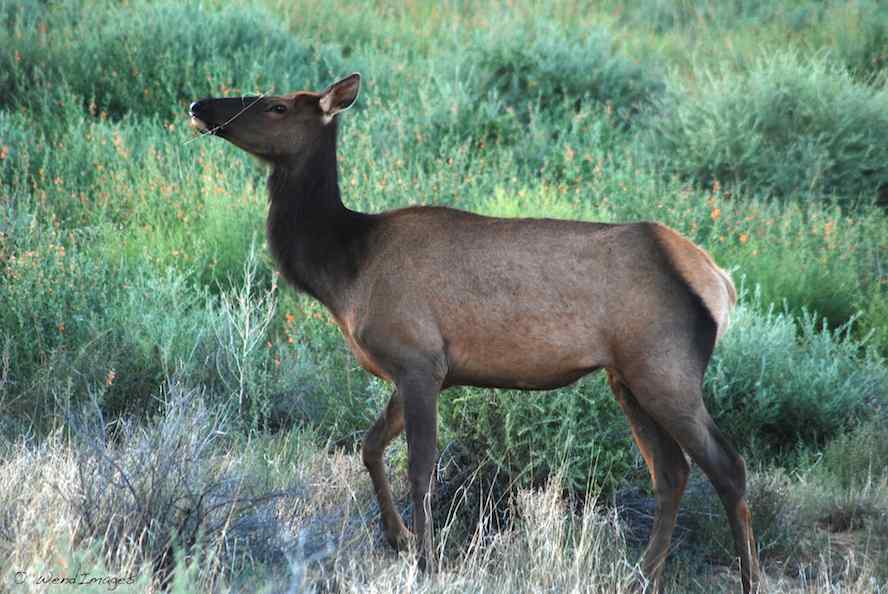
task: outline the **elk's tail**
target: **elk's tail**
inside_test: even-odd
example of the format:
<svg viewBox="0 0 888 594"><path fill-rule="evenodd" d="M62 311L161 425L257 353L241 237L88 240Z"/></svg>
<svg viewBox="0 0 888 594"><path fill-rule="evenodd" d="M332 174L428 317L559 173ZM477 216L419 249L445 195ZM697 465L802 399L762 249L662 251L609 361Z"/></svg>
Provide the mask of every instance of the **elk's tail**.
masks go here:
<svg viewBox="0 0 888 594"><path fill-rule="evenodd" d="M737 303L737 294L735 286L729 273L716 265L708 254L706 254L715 269L723 284L727 295L727 305L722 307L725 311L723 321L716 320L718 325L717 340L719 340L728 327L730 315ZM707 309L712 307L707 303Z"/></svg>
<svg viewBox="0 0 888 594"><path fill-rule="evenodd" d="M718 266L709 254L691 241L668 227L655 223L653 226L655 237L668 256L675 271L682 279L690 291L698 297L716 325L716 344L728 327L731 313L737 303L737 292L729 273Z"/></svg>

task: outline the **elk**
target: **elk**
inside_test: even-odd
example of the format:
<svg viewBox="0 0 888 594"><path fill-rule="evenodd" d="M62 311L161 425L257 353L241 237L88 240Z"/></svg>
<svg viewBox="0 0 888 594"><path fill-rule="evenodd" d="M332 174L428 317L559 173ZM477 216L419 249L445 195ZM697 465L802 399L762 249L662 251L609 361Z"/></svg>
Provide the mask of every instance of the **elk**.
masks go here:
<svg viewBox="0 0 888 594"><path fill-rule="evenodd" d="M269 164L267 233L271 251L286 281L326 305L361 367L395 386L388 405L363 439L362 456L379 502L384 536L392 546L403 547L416 537L420 566L431 561L431 525L426 505L436 460L437 397L446 387L459 386L545 390L562 387L603 368L649 470L656 498L656 520L641 562L642 571L658 588L689 470L685 452L701 467L718 491L731 526L745 594L757 587L759 572L750 514L745 499L745 463L717 428L702 401L702 381L714 347L724 331L737 296L732 281L704 250L668 227L652 222L605 224L565 220L493 218L445 207L410 207L377 214L356 212L343 205L338 181L337 130L339 114L356 103L361 78L356 72L319 92L296 92L287 95L203 99L190 104L191 123L202 133L219 136ZM408 448L408 476L413 506L413 535L408 531L394 505L383 462L385 447L405 429Z"/></svg>

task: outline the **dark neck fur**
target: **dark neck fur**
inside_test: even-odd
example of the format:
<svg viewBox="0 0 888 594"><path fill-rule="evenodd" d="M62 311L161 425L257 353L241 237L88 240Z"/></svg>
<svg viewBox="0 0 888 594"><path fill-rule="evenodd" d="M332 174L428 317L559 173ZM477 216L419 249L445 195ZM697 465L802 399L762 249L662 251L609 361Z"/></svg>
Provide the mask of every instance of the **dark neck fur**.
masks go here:
<svg viewBox="0 0 888 594"><path fill-rule="evenodd" d="M270 248L285 278L298 289L318 299L337 316L345 305L343 300L362 267L367 251L369 236L375 217L347 209L342 202L338 182L336 158L336 133L334 128L313 148L310 155L297 161L275 163L268 179L268 187L270 204L267 225Z"/></svg>

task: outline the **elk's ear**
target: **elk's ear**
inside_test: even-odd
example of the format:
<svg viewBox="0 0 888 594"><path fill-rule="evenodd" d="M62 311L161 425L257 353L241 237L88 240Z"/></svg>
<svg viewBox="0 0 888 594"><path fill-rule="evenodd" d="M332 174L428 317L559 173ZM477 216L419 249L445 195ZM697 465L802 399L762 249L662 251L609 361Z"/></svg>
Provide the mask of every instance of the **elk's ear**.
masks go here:
<svg viewBox="0 0 888 594"><path fill-rule="evenodd" d="M354 73L330 85L321 95L319 104L324 114L324 122L327 123L337 114L350 108L355 102L358 96L360 88L360 74Z"/></svg>

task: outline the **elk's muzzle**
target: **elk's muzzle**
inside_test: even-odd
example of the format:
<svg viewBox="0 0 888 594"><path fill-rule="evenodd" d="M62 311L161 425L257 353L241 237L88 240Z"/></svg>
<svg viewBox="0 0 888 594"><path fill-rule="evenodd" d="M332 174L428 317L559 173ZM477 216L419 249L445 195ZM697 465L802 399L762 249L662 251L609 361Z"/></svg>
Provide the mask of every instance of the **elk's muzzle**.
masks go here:
<svg viewBox="0 0 888 594"><path fill-rule="evenodd" d="M213 123L209 121L207 115L204 113L207 100L197 100L199 101L192 102L189 109L189 113L191 117L190 121L190 125L199 131L206 132L213 128Z"/></svg>

